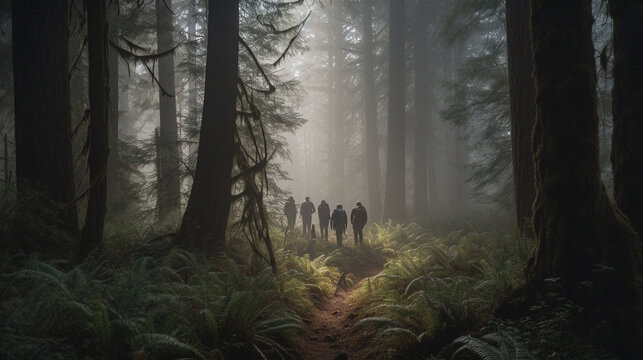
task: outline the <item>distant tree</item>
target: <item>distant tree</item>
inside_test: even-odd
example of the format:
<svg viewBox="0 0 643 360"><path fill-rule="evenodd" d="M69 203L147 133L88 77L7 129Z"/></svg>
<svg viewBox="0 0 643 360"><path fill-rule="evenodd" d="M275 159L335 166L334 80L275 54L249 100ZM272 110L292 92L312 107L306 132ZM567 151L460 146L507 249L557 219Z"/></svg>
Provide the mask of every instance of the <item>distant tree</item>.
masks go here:
<svg viewBox="0 0 643 360"><path fill-rule="evenodd" d="M531 0L531 35L534 63L537 115L533 138L536 195L533 219L537 245L528 273L528 288L546 291L545 279L558 278L561 282L563 295L591 308L585 313L606 332L601 334L601 340L623 358L631 359L643 357L641 305L643 298L641 292L642 259L641 245L635 232L609 199L600 177L596 77L592 36L592 13L591 0Z"/></svg>
<svg viewBox="0 0 643 360"><path fill-rule="evenodd" d="M120 165L119 160L119 82L119 58L118 51L108 45L109 61L109 77L110 99L109 128L109 156L108 179L108 186L110 193L119 180L119 169ZM108 9L109 23L109 27L108 42L119 43L118 18L118 7L116 1L111 1Z"/></svg>
<svg viewBox="0 0 643 360"><path fill-rule="evenodd" d="M15 115L16 169L19 197L23 196L29 189L37 189L53 202L63 205L64 209L59 218L61 227L72 233L77 233L78 227L75 204L75 190L72 166L70 97L68 51L68 9L66 1L50 1L46 2L26 1L12 1L12 17L14 93Z"/></svg>
<svg viewBox="0 0 643 360"><path fill-rule="evenodd" d="M173 22L172 0L156 0L156 29L158 45L158 54L171 51L158 59L159 110L160 117L159 138L160 172L160 176L157 180L159 184L159 192L157 196L157 210L158 220L162 222L167 221L174 223L180 219L180 187L179 154L175 85L174 52L170 50L174 49L173 31L174 27Z"/></svg>
<svg viewBox="0 0 643 360"><path fill-rule="evenodd" d="M179 238L183 241L211 251L218 251L224 249L226 232L232 197L232 180L231 175L235 150L235 120L237 116L237 97L239 46L239 5L238 0L223 1L209 0L208 37L205 94L197 162L192 190L179 232Z"/></svg>
<svg viewBox="0 0 643 360"><path fill-rule="evenodd" d="M613 52L614 56L613 71L614 82L612 96L613 127L612 150L611 156L614 182L614 197L619 209L623 211L640 237L643 237L643 90L640 86L643 82L643 48L640 43L643 38L643 9L637 1L610 0L609 5L609 12L613 20Z"/></svg>
<svg viewBox="0 0 643 360"><path fill-rule="evenodd" d="M405 73L405 34L406 30L405 9L405 0L389 0L390 15L389 28L389 97L387 137L388 135L387 147L386 180L384 200L383 219L398 219L404 217L406 205L405 194Z"/></svg>
<svg viewBox="0 0 643 360"><path fill-rule="evenodd" d="M106 211L107 180L109 145L109 115L110 111L109 86L108 26L106 20L106 13L105 0L97 0L95 1L86 1L88 36L89 84L90 119L89 128L89 154L88 163L90 179L89 188L89 197L79 252L81 258L85 256L102 241Z"/></svg>
<svg viewBox="0 0 643 360"><path fill-rule="evenodd" d="M332 57L334 61L332 68L332 89L331 93L333 98L331 108L333 135L333 147L332 152L333 156L331 161L333 190L334 197L342 202L345 197L345 169L346 147L346 128L347 116L345 95L345 79L346 75L344 47L345 49L343 25L338 19L342 13L344 3L336 0L332 5L332 11L329 16L330 28L333 40L332 49Z"/></svg>
<svg viewBox="0 0 643 360"><path fill-rule="evenodd" d="M363 35L362 42L362 57L364 112L365 121L367 180L368 194L368 205L372 214L372 218L378 220L381 218L382 205L380 187L380 166L377 121L377 106L374 61L373 26L372 27L373 9L373 0L362 0L363 10L362 31Z"/></svg>
<svg viewBox="0 0 643 360"><path fill-rule="evenodd" d="M427 197L428 193L427 170L428 161L427 154L427 143L429 139L430 116L432 110L430 104L429 65L428 23L429 3L425 1L418 1L415 9L414 34L414 54L415 96L414 100L415 120L415 132L414 180L413 203L413 215L420 218L425 218L428 214L428 204Z"/></svg>
<svg viewBox="0 0 643 360"><path fill-rule="evenodd" d="M533 230L531 222L533 201L535 196L533 158L531 146L531 136L536 117L535 98L535 89L532 76L533 68L533 61L529 29L529 5L528 0L506 0L507 53L511 109L511 136L513 163L514 198L518 229L523 236L533 237Z"/></svg>

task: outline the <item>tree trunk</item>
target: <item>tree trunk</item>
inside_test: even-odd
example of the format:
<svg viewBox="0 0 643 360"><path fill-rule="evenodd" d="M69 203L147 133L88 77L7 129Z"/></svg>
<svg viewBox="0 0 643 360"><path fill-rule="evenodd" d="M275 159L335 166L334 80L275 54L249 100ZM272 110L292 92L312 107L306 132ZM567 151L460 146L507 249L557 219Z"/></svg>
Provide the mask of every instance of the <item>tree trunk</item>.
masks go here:
<svg viewBox="0 0 643 360"><path fill-rule="evenodd" d="M173 224L180 218L180 188L179 153L177 130L174 60L174 54L171 53L159 59L159 72L158 79L160 84L159 93L160 135L160 173L162 177L157 180L161 182L162 191L158 194L157 203L158 219L162 222L168 221ZM156 0L156 5L158 48L158 53L174 49L173 34L173 28L172 0Z"/></svg>
<svg viewBox="0 0 643 360"><path fill-rule="evenodd" d="M384 202L383 220L392 219L399 219L405 216L406 205L405 196L405 34L406 30L405 17L405 0L389 0L390 13L389 30L390 37L389 54L389 92L388 125L387 159L386 182Z"/></svg>
<svg viewBox="0 0 643 360"><path fill-rule="evenodd" d="M640 341L642 321L640 313L641 297L640 279L642 262L640 244L635 233L609 199L600 178L598 124L594 54L592 39L592 17L591 0L531 0L531 37L534 60L537 114L533 137L536 194L533 219L537 245L529 270L529 286L544 291L545 279L560 278L564 295L590 308L587 313L595 317L595 324L601 324L605 340L610 349L625 358L640 358L643 353Z"/></svg>
<svg viewBox="0 0 643 360"><path fill-rule="evenodd" d="M610 0L609 5L610 13L613 19L613 38L614 62L613 73L614 77L613 94L613 121L612 164L614 180L614 197L618 206L625 214L640 237L643 237L643 89L641 85L643 81L643 48L640 43L643 38L643 10L638 2L625 0Z"/></svg>
<svg viewBox="0 0 643 360"><path fill-rule="evenodd" d="M107 178L109 147L108 143L109 129L109 114L110 110L109 91L108 50L107 43L108 28L106 20L106 13L105 0L86 1L88 32L89 92L90 111L89 138L89 155L88 162L90 178L88 205L79 252L81 259L85 256L102 241L106 211Z"/></svg>
<svg viewBox="0 0 643 360"><path fill-rule="evenodd" d="M15 118L16 166L17 181L19 197L25 195L29 189L35 189L41 192L54 203L50 205L54 209L55 203L65 206L59 217L59 223L62 228L74 234L78 231L72 163L70 94L68 60L68 10L66 1L39 1L17 0L12 2L12 25Z"/></svg>
<svg viewBox="0 0 643 360"><path fill-rule="evenodd" d="M204 105L196 170L192 190L183 219L179 234L181 240L212 252L222 250L225 245L225 238L231 203L232 180L231 175L234 153L234 137L236 113L236 99L238 74L239 0L221 1L210 0L208 18L208 49Z"/></svg>
<svg viewBox="0 0 643 360"><path fill-rule="evenodd" d="M372 0L363 0L363 62L362 66L363 74L363 84L365 112L366 153L367 175L368 203L366 204L372 214L372 218L380 221L381 215L380 170L378 138L377 117L377 102L375 88L373 34L372 22L373 10Z"/></svg>
<svg viewBox="0 0 643 360"><path fill-rule="evenodd" d="M529 28L529 5L528 0L506 0L507 46L509 84L510 88L511 122L511 133L513 164L514 195L517 225L522 236L533 237L532 216L532 207L535 195L533 156L531 146L531 136L536 117L535 98L535 87L532 76L533 68L533 61Z"/></svg>
<svg viewBox="0 0 643 360"><path fill-rule="evenodd" d="M344 54L341 48L344 40L344 35L342 25L338 20L342 13L339 1L335 1L333 5L334 15L332 18L332 23L334 38L333 50L334 54L334 65L332 69L334 90L333 88L334 104L332 109L333 119L334 142L332 164L333 172L332 177L334 185L333 194L341 203L345 197L345 168L346 146L346 112L344 98Z"/></svg>
<svg viewBox="0 0 643 360"><path fill-rule="evenodd" d="M331 19L334 15L329 8L326 15L328 20L327 25L328 38L327 45L327 93L328 105L327 109L328 123L327 129L328 139L327 172L327 183L328 187L327 191L329 195L335 194L335 186L333 161L335 152L334 145L334 133L332 130L334 123L332 118L333 112L336 107L334 92L335 88L334 65L335 64L334 37L333 20ZM329 197L328 199L332 204L334 197Z"/></svg>
<svg viewBox="0 0 643 360"><path fill-rule="evenodd" d="M109 191L112 195L118 189L119 175L119 129L119 56L117 51L109 46L109 42L107 45L109 56L109 77L110 99L109 126L109 158L108 179L107 179ZM109 30L109 41L117 44L119 43L118 36L118 28L117 24L118 16L117 6L114 1L110 6L109 11L110 15Z"/></svg>
<svg viewBox="0 0 643 360"><path fill-rule="evenodd" d="M415 55L414 64L415 86L415 97L414 102L416 126L414 134L415 138L414 174L413 211L414 216L422 219L427 217L428 213L428 206L427 197L428 193L427 182L427 145L428 125L431 110L429 104L429 84L428 73L429 59L428 38L427 34L428 26L425 19L429 9L427 9L429 3L425 1L418 1L416 9L415 26L414 32L415 38Z"/></svg>

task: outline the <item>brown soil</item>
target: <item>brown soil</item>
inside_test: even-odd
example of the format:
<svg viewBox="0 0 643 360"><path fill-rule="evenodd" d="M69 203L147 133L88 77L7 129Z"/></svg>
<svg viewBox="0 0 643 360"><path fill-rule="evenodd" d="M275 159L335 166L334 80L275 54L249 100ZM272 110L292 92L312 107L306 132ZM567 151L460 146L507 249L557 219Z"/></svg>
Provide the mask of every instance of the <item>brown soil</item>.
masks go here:
<svg viewBox="0 0 643 360"><path fill-rule="evenodd" d="M355 304L351 301L350 296L352 292L364 278L374 275L381 271L381 267L374 267L367 269L361 269L357 275L347 274L353 281L353 286L348 287L338 286L333 297L329 299L322 305L320 309L315 309L310 318L308 329L304 335L306 360L344 360L352 358L347 350L352 327L357 322L357 316L355 312Z"/></svg>

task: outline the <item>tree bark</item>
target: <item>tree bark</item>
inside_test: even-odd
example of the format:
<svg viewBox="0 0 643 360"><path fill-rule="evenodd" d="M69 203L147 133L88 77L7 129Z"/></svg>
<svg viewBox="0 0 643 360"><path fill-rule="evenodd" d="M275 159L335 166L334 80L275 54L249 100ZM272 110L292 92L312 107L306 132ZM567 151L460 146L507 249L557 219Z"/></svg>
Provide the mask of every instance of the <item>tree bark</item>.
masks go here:
<svg viewBox="0 0 643 360"><path fill-rule="evenodd" d="M372 214L372 218L379 221L381 214L380 168L378 138L377 119L377 101L375 89L374 59L373 30L372 26L373 6L372 0L363 0L363 62L362 66L363 74L363 90L364 92L366 147L367 181L368 197L368 206Z"/></svg>
<svg viewBox="0 0 643 360"><path fill-rule="evenodd" d="M614 197L619 209L623 211L640 237L643 237L643 87L643 48L640 43L643 38L643 9L638 1L620 0L610 0L609 9L613 22L613 41L614 61L613 70L614 82L612 95L613 125L612 154L612 165L614 181Z"/></svg>
<svg viewBox="0 0 643 360"><path fill-rule="evenodd" d="M415 53L414 65L415 85L415 95L414 104L416 125L414 135L414 148L415 152L414 161L414 167L413 216L423 219L427 217L428 213L428 204L427 197L428 193L427 180L427 144L428 126L430 121L429 86L428 65L429 67L428 30L428 25L426 22L426 15L429 11L428 7L429 3L425 1L418 1L415 10L415 27L414 31Z"/></svg>
<svg viewBox="0 0 643 360"><path fill-rule="evenodd" d="M179 154L177 127L175 87L174 54L171 53L159 59L159 73L158 77L159 83L160 143L160 172L161 176L158 180L161 184L157 202L158 220L162 222L167 221L171 223L177 222L180 216L180 187ZM156 0L156 5L158 48L158 53L174 49L173 32L173 15L171 9L173 0Z"/></svg>
<svg viewBox="0 0 643 360"><path fill-rule="evenodd" d="M234 153L234 137L236 113L236 99L238 74L239 0L220 1L210 0L208 18L208 49L204 105L197 162L192 190L183 219L179 234L181 240L210 252L220 251L224 248L226 232L231 203L232 180L231 175Z"/></svg>
<svg viewBox="0 0 643 360"><path fill-rule="evenodd" d="M529 30L529 5L528 0L506 0L507 48L511 114L511 134L513 165L514 195L517 225L522 236L533 237L532 216L532 207L535 195L533 156L531 146L531 136L536 118L535 97L535 87L532 76L533 68L533 60Z"/></svg>
<svg viewBox="0 0 643 360"><path fill-rule="evenodd" d="M63 205L64 209L59 215L59 226L73 234L78 232L76 208L74 203L75 191L72 163L70 94L68 60L68 10L66 1L50 1L46 2L22 0L14 0L12 4L12 27L15 117L16 171L19 197L23 197L31 189L36 189L54 203L47 205L54 209L57 205Z"/></svg>
<svg viewBox="0 0 643 360"><path fill-rule="evenodd" d="M88 162L90 178L88 205L79 252L81 259L102 242L106 211L107 177L109 149L109 114L110 110L109 89L109 68L107 40L108 30L106 19L106 13L105 0L86 1L88 32L89 92L90 111L89 138L89 155Z"/></svg>
<svg viewBox="0 0 643 360"><path fill-rule="evenodd" d="M536 194L533 219L537 245L528 273L528 285L546 292L543 285L546 279L560 278L564 295L591 309L586 312L595 318L593 323L601 325L605 335L603 339L610 349L624 358L640 358L643 353L640 340L642 319L639 311L641 304L641 251L638 237L609 199L600 177L596 77L592 36L592 17L591 0L531 0L531 35L534 63L537 114L533 137Z"/></svg>
<svg viewBox="0 0 643 360"><path fill-rule="evenodd" d="M392 219L399 219L404 217L406 208L405 189L405 34L406 30L405 13L405 0L389 0L390 13L389 30L390 37L389 54L389 96L388 119L387 162L385 193L384 198L383 220Z"/></svg>

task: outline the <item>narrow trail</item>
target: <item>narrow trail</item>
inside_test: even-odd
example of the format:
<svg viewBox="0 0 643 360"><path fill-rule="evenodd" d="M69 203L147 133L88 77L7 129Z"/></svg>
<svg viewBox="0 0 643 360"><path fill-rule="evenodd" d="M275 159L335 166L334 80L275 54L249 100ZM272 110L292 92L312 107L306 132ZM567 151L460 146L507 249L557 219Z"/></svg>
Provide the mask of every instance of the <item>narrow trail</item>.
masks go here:
<svg viewBox="0 0 643 360"><path fill-rule="evenodd" d="M354 311L355 304L349 299L352 292L356 289L363 279L374 275L381 271L381 267L374 266L370 268L364 269L357 274L353 274L353 285L344 287L338 285L333 297L326 302L321 309L316 309L311 316L309 325L304 337L306 360L343 360L352 359L347 350L349 338L353 326L357 320L357 316Z"/></svg>

